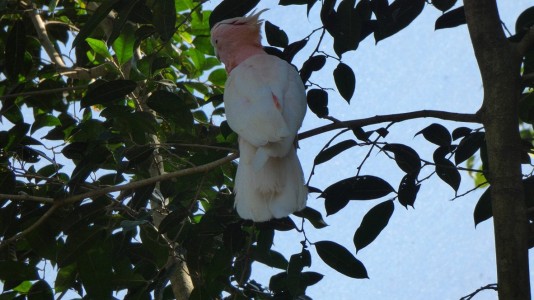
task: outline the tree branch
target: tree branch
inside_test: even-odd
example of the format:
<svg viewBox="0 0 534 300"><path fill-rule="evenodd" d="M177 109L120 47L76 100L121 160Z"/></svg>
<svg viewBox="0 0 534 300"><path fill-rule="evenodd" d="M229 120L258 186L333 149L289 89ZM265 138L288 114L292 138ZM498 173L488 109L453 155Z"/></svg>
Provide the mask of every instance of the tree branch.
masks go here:
<svg viewBox="0 0 534 300"><path fill-rule="evenodd" d="M68 91L79 90L87 89L89 85L80 85L82 86L78 86L66 87L58 88L42 90L38 90L25 92L10 94L4 95L0 95L0 99L6 99L20 97L36 95L42 95Z"/></svg>
<svg viewBox="0 0 534 300"><path fill-rule="evenodd" d="M67 68L61 56L55 48L48 36L46 29L45 24L39 14L38 10L32 7L32 10L28 12L28 14L34 26L38 36L38 38L42 45L48 55L58 68Z"/></svg>
<svg viewBox="0 0 534 300"><path fill-rule="evenodd" d="M28 195L28 194L23 193L18 195L4 194L0 194L0 199L14 200L19 201L31 201L49 204L53 204L54 200L53 198L41 197Z"/></svg>
<svg viewBox="0 0 534 300"><path fill-rule="evenodd" d="M397 122L420 118L436 118L445 120L474 123L481 123L478 115L474 114L452 113L443 111L427 110L423 110L419 111L404 113L385 115L378 115L378 116L361 119L339 122L330 124L309 130L310 131L303 132L298 135L298 139L301 140L330 131L343 128L359 127L388 122Z"/></svg>
<svg viewBox="0 0 534 300"><path fill-rule="evenodd" d="M206 172L219 166L236 159L239 155L235 153L218 160L200 166L168 173L142 180L132 182L127 184L116 186L108 187L80 194L75 195L62 199L56 199L50 209L33 224L24 230L8 239L5 240L0 243L0 249L17 240L25 236L35 229L44 222L59 208L65 205L76 203L85 199L95 197L114 192L134 189L162 181L174 178ZM4 195L12 197L14 195Z"/></svg>

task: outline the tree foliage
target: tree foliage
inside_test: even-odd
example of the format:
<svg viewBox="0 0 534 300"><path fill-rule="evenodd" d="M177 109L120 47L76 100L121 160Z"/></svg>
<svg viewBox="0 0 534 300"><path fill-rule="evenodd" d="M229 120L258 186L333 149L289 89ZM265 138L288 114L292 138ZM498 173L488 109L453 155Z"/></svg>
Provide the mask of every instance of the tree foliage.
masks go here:
<svg viewBox="0 0 534 300"><path fill-rule="evenodd" d="M333 241L310 241L303 235L302 250L288 258L271 249L274 235L290 230L304 231L294 223L295 217L309 222L317 229L327 226L321 213L309 207L289 218L256 224L240 219L232 208L237 136L225 123L222 99L226 74L213 52L209 39L210 27L222 19L243 15L255 8L259 1L225 0L212 11L203 9L202 0L12 1L0 2L0 73L1 121L10 128L0 131L0 279L5 287L0 297L23 299L54 299L54 295L74 292L88 299L109 299L120 290L126 299L182 299L173 288L175 276L191 281L190 299L228 298L287 299L305 295L306 288L323 280L323 275L313 271L310 251L315 251L326 264L348 277L368 278L367 269L354 254L377 239L394 212L395 203L413 207L420 187L428 177L421 176L421 169L429 169L458 194L462 169L485 176L489 171L484 129L460 126L451 132L436 122L416 133L436 147L431 161L420 157L416 149L397 141L387 141L388 129L397 122L422 117L432 117L480 124L478 115L425 111L341 122L328 114L329 95L336 92L324 89L310 81L315 71L333 78L339 95L349 104L357 86L355 71L342 60L367 37L379 42L407 27L425 9L439 9L444 14L436 20L436 30L466 24L464 8L454 0L341 0L281 0L279 5L290 5L321 6L319 17L323 26L296 42L274 23L265 21L266 51L291 62L296 55L309 58L297 67L307 88L308 105L314 117L332 120L332 124L302 134L303 139L330 130L340 130L314 159L314 167L358 146L380 153L382 158L394 160L405 175L399 183L359 172L369 156L363 158L356 174L329 186L309 189L323 198L327 215L335 214L352 201L383 199L367 213L354 234L354 249L347 249ZM534 98L530 88L533 82L525 82L519 118L527 124L534 124ZM258 283L251 276L251 264L255 261L280 270L268 283ZM483 193L473 215L476 225L492 216L490 192ZM521 40L534 24L532 7L518 17L514 39ZM525 51L523 73L531 75L534 69L534 51ZM524 130L523 163L530 164L531 134ZM530 176L523 181L529 208L534 206ZM333 48L326 52L317 50L327 34L334 40ZM328 59L337 64L331 75L322 71ZM352 131L353 138L337 141L339 134ZM54 278L42 271L49 264L55 269ZM309 45L312 36L319 36L315 45ZM480 157L480 163L474 164L473 156Z"/></svg>

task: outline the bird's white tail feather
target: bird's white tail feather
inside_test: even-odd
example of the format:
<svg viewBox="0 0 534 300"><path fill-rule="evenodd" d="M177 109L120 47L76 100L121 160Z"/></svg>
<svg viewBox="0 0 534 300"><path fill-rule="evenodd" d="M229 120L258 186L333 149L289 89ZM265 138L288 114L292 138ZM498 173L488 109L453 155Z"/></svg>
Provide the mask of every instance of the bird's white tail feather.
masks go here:
<svg viewBox="0 0 534 300"><path fill-rule="evenodd" d="M268 157L263 166L257 170L254 166L255 156L258 149L240 138L240 160L235 181L235 190L236 194L235 203L236 209L239 215L245 219L250 219L256 222L260 222L267 221L273 218L280 218L285 217L294 212L302 209L306 206L307 190L304 184L302 168L295 151L291 149L285 157Z"/></svg>

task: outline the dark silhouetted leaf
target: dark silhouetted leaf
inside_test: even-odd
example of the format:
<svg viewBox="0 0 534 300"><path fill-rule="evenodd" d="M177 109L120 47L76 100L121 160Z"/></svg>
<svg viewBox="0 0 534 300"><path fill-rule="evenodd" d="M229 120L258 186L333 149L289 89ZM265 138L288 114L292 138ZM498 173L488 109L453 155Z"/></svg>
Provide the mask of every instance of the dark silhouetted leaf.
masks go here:
<svg viewBox="0 0 534 300"><path fill-rule="evenodd" d="M155 149L148 145L139 146L135 145L125 150L124 154L127 159L128 159L131 166L133 166L142 162L143 162L150 157L154 151L154 150Z"/></svg>
<svg viewBox="0 0 534 300"><path fill-rule="evenodd" d="M290 44L284 49L283 53L283 57L286 61L291 62L296 54L306 46L308 40L306 39L302 39L304 40L297 41Z"/></svg>
<svg viewBox="0 0 534 300"><path fill-rule="evenodd" d="M315 165L318 165L327 161L331 159L344 151L353 147L357 145L357 142L353 140L345 140L335 145L330 147L323 150L315 157L314 162Z"/></svg>
<svg viewBox="0 0 534 300"><path fill-rule="evenodd" d="M309 207L306 207L302 210L294 213L294 215L309 220L312 225L316 228L319 229L328 226L328 224L324 221L320 212L315 210L314 209Z"/></svg>
<svg viewBox="0 0 534 300"><path fill-rule="evenodd" d="M120 0L108 0L110 1L105 1L100 4L94 13L80 30L73 42L72 45L73 48L77 47L80 42L85 40L98 26L102 20L107 17L109 13L113 8Z"/></svg>
<svg viewBox="0 0 534 300"><path fill-rule="evenodd" d="M176 17L177 19L176 13L175 0L159 0L154 2L153 13L153 22L160 36L160 39L165 42L170 40L174 34L175 29Z"/></svg>
<svg viewBox="0 0 534 300"><path fill-rule="evenodd" d="M145 186L141 187L134 190L134 195L130 201L129 205L132 209L137 210L138 210L146 206L155 188L155 184Z"/></svg>
<svg viewBox="0 0 534 300"><path fill-rule="evenodd" d="M326 56L322 55L317 55L312 57L311 57L305 62L304 62L303 66L300 71L300 75L303 82L306 83L311 76L312 72L322 69L326 62Z"/></svg>
<svg viewBox="0 0 534 300"><path fill-rule="evenodd" d="M9 32L5 41L6 44L4 61L3 62L5 70L5 75L14 82L18 82L18 76L24 69L24 57L26 50L26 34L24 22L22 20L18 20L14 22L14 23Z"/></svg>
<svg viewBox="0 0 534 300"><path fill-rule="evenodd" d="M344 0L339 5L337 11L335 14L335 19L330 22L334 23L329 25L327 28L334 38L334 50L339 57L344 53L351 50L356 50L359 44L362 24L360 13L354 8L355 0ZM331 14L330 18L332 18Z"/></svg>
<svg viewBox="0 0 534 300"><path fill-rule="evenodd" d="M260 250L255 246L251 246L250 251L250 255L252 259L256 261L264 264L271 267L285 270L288 266L288 262L283 255L278 252L272 250L264 251Z"/></svg>
<svg viewBox="0 0 534 300"><path fill-rule="evenodd" d="M33 266L28 265L24 262L18 261L2 260L4 261L0 261L0 279L3 281L10 280L17 281L34 280L38 280L39 276L37 272L37 269Z"/></svg>
<svg viewBox="0 0 534 300"><path fill-rule="evenodd" d="M322 241L314 243L314 245L320 258L328 265L337 271L345 275L350 277L359 279L368 278L367 272L363 264L350 253L347 249L340 245L334 242L330 241Z"/></svg>
<svg viewBox="0 0 534 300"><path fill-rule="evenodd" d="M91 85L81 101L81 106L84 107L101 104L102 105L108 104L112 101L125 98L128 94L134 91L137 85L134 81L130 80L116 80L97 84L93 89Z"/></svg>
<svg viewBox="0 0 534 300"><path fill-rule="evenodd" d="M265 25L265 30L266 38L269 44L272 46L284 48L288 46L288 37L286 33L277 26L266 20Z"/></svg>
<svg viewBox="0 0 534 300"><path fill-rule="evenodd" d="M321 89L310 89L307 94L307 102L309 107L318 117L323 118L329 115L328 107L328 93Z"/></svg>
<svg viewBox="0 0 534 300"><path fill-rule="evenodd" d="M161 234L165 234L166 233L172 228L178 226L188 215L188 211L178 209L165 216L159 225L158 229Z"/></svg>
<svg viewBox="0 0 534 300"><path fill-rule="evenodd" d="M382 150L394 153L394 157L396 162L400 169L409 174L418 175L420 171L421 167L421 161L419 156L416 151L409 147L405 145L399 144L388 144L381 148Z"/></svg>
<svg viewBox="0 0 534 300"><path fill-rule="evenodd" d="M382 9L384 12L384 16L377 15L378 26L375 31L374 34L376 42L377 42L395 34L409 25L422 11L426 2L425 0L396 0L390 4L388 9ZM388 5L386 0L382 6Z"/></svg>
<svg viewBox="0 0 534 300"><path fill-rule="evenodd" d="M467 136L462 139L457 148L455 152L455 164L457 165L463 162L475 154L485 142L485 132L473 132Z"/></svg>
<svg viewBox="0 0 534 300"><path fill-rule="evenodd" d="M398 195L398 199L400 204L407 208L408 205L413 207L416 199L417 194L420 188L420 184L416 184L416 177L412 174L406 174L401 181L399 186Z"/></svg>
<svg viewBox="0 0 534 300"><path fill-rule="evenodd" d="M492 212L491 197L490 192L491 194L491 187L487 189L486 190L479 199L475 207L474 212L474 217L475 227L480 223L491 218L492 216Z"/></svg>
<svg viewBox="0 0 534 300"><path fill-rule="evenodd" d="M516 33L518 34L524 32L528 30L533 26L534 26L534 6L527 9L520 14L516 21L515 28Z"/></svg>
<svg viewBox="0 0 534 300"><path fill-rule="evenodd" d="M15 190L16 180L15 175L12 171L7 169L2 169L4 170L0 170L0 193L3 194L12 194Z"/></svg>
<svg viewBox="0 0 534 300"><path fill-rule="evenodd" d="M435 144L439 146L450 146L451 142L452 142L450 133L445 127L439 124L435 123L425 128L414 135L421 134L430 142Z"/></svg>
<svg viewBox="0 0 534 300"><path fill-rule="evenodd" d="M394 191L390 184L378 177L372 176L355 176L340 181L328 187L319 197L325 198L325 207L328 215L334 214L344 207L348 202L350 200L368 200L381 198Z"/></svg>
<svg viewBox="0 0 534 300"><path fill-rule="evenodd" d="M37 282L33 283L33 284L28 292L28 296L27 299L30 300L54 300L54 296L52 292L52 288L49 285L45 280L38 280Z"/></svg>
<svg viewBox="0 0 534 300"><path fill-rule="evenodd" d="M375 240L380 233L387 225L393 213L394 209L394 205L393 200L388 200L377 205L367 212L363 219L361 224L356 231L354 235L353 241L357 252L365 247Z"/></svg>
<svg viewBox="0 0 534 300"><path fill-rule="evenodd" d="M447 11L448 10L453 7L457 0L432 0L432 3L435 7L443 12Z"/></svg>
<svg viewBox="0 0 534 300"><path fill-rule="evenodd" d="M462 6L444 14L437 19L435 25L435 30L455 27L461 25L466 24L465 12L463 6Z"/></svg>
<svg viewBox="0 0 534 300"><path fill-rule="evenodd" d="M346 101L350 103L350 99L352 98L355 88L356 83L356 79L353 71L350 67L343 63L339 63L333 73L336 85L340 94Z"/></svg>
<svg viewBox="0 0 534 300"><path fill-rule="evenodd" d="M442 160L435 161L436 165L436 172L439 177L445 182L449 185L457 192L460 185L461 180L461 176L455 165L447 159L440 159Z"/></svg>
<svg viewBox="0 0 534 300"><path fill-rule="evenodd" d="M210 29L217 23L223 20L230 19L230 18L239 17L243 16L252 10L259 2L259 0L250 0L246 1L240 0L224 0L218 5L213 10L209 19L209 23Z"/></svg>
<svg viewBox="0 0 534 300"><path fill-rule="evenodd" d="M453 140L456 140L460 138L464 137L468 135L472 132L472 129L465 127L460 127L453 130L452 135Z"/></svg>

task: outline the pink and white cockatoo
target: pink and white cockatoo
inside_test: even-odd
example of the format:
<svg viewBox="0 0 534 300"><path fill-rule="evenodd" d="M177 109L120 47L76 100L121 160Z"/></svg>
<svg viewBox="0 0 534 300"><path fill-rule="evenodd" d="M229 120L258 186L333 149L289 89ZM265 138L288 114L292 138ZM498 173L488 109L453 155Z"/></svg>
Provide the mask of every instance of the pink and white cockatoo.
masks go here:
<svg viewBox="0 0 534 300"><path fill-rule="evenodd" d="M262 22L259 18L260 12L246 17L240 17L224 20L215 24L211 31L211 41L217 56L224 64L229 75L225 85L224 102L228 125L239 135L240 158L235 181L235 206L238 213L242 218L260 222L267 221L273 218L282 218L305 207L307 195L302 168L296 153L295 141L298 130L301 126L307 107L305 89L297 70L291 65L278 57L267 54L262 48L260 30Z"/></svg>

